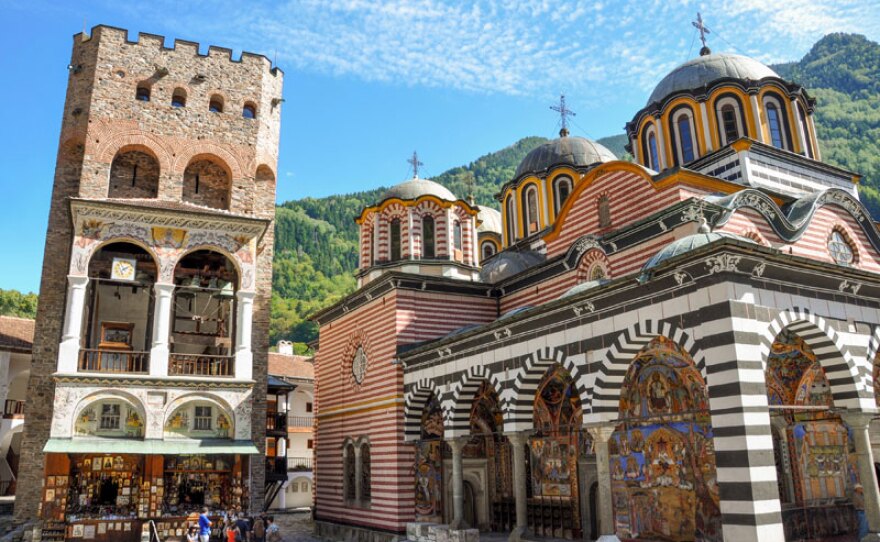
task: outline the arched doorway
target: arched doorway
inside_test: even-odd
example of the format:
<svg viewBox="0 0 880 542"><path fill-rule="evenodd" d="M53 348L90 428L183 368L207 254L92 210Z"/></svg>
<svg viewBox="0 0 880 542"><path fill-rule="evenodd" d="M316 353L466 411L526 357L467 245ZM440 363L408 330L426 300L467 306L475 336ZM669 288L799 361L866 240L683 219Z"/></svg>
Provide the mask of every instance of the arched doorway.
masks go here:
<svg viewBox="0 0 880 542"><path fill-rule="evenodd" d="M420 439L416 444L416 454L414 467L415 473L415 520L419 522L443 523L443 478L442 474L443 444L443 435L444 431L442 410L439 399L436 394L432 394L425 404L421 419L421 432Z"/></svg>
<svg viewBox="0 0 880 542"><path fill-rule="evenodd" d="M515 527L515 505L512 478L512 465L511 450L508 440L503 434L503 421L499 396L490 382L483 381L475 394L470 411L470 439L462 452L465 469L484 473L485 487L481 488L487 502L486 520L487 526L491 531L508 532ZM469 523L477 527L480 523L480 514L476 513L477 523Z"/></svg>
<svg viewBox="0 0 880 542"><path fill-rule="evenodd" d="M621 538L646 540L703 541L720 541L722 537L712 431L708 407L708 395L703 379L687 352L668 338L660 336L651 341L633 360L623 382L619 410L620 423L609 442L612 497L616 533Z"/></svg>
<svg viewBox="0 0 880 542"><path fill-rule="evenodd" d="M534 401L533 420L535 432L529 443L530 450L529 465L530 469L529 502L530 529L539 536L574 539L581 537L578 472L578 458L584 449L589 447L586 432L582 430L583 416L581 404L573 379L567 369L555 364L546 373L539 384Z"/></svg>
<svg viewBox="0 0 880 542"><path fill-rule="evenodd" d="M463 507L464 517L463 517L465 525L471 528L476 528L478 524L477 497L477 493L473 485L470 481L465 480L463 483Z"/></svg>
<svg viewBox="0 0 880 542"><path fill-rule="evenodd" d="M833 403L829 381L812 348L796 333L785 328L776 338L771 347L765 375L773 429L773 439L786 539L809 541L825 540L855 532L856 520L850 497L859 481L853 443L846 425L831 409Z"/></svg>

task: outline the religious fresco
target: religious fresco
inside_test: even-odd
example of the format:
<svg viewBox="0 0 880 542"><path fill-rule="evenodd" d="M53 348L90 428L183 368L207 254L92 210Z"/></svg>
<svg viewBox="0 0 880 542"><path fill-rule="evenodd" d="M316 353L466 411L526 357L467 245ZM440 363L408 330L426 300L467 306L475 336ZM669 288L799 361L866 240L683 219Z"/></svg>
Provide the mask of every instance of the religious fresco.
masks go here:
<svg viewBox="0 0 880 542"><path fill-rule="evenodd" d="M486 459L489 473L490 502L513 497L511 452L507 439L503 435L503 418L498 395L490 383L483 382L477 392L471 407L470 422L471 437L462 452L463 458Z"/></svg>
<svg viewBox="0 0 880 542"><path fill-rule="evenodd" d="M415 520L419 522L443 523L442 453L443 421L442 410L437 396L433 394L426 404L422 415L421 428L421 440L417 443L415 452Z"/></svg>
<svg viewBox="0 0 880 542"><path fill-rule="evenodd" d="M784 503L783 520L787 539L819 540L852 532L854 528L854 511L849 501L855 485L859 483L853 441L846 426L838 415L827 409L833 406L830 385L824 371L809 345L794 333L784 329L772 345L766 372L768 402L773 406L780 407L787 406L791 409L774 409L774 446L777 457L777 473L780 483L781 499Z"/></svg>
<svg viewBox="0 0 880 542"><path fill-rule="evenodd" d="M620 416L624 421L617 429L609 442L611 458L612 498L616 531L620 538L674 541L721 541L722 535L712 430L708 410L708 397L702 377L688 354L676 344L664 337L657 337L633 360L624 381L620 401Z"/></svg>
<svg viewBox="0 0 880 542"><path fill-rule="evenodd" d="M74 432L75 436L87 436L144 438L144 421L136 409L124 402L118 401L103 400L90 404L81 411L75 419Z"/></svg>
<svg viewBox="0 0 880 542"><path fill-rule="evenodd" d="M232 431L232 423L229 416L218 407L207 403L188 403L175 410L165 423L164 430L165 437L183 437L201 439L228 439L233 438Z"/></svg>

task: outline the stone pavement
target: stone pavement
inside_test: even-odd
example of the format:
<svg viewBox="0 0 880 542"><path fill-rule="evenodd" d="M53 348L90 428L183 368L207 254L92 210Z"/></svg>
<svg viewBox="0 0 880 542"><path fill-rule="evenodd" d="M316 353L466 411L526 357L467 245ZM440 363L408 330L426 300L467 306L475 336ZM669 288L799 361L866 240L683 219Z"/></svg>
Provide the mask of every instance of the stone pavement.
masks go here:
<svg viewBox="0 0 880 542"><path fill-rule="evenodd" d="M310 513L283 513L281 514L269 512L274 518L279 527L284 542L323 542L322 540L313 536L314 524L310 517Z"/></svg>

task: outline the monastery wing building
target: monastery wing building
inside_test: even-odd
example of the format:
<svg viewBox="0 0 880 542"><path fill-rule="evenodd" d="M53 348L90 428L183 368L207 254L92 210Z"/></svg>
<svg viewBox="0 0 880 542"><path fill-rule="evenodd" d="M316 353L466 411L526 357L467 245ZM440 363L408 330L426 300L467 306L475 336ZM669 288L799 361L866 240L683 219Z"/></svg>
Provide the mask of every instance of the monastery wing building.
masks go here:
<svg viewBox="0 0 880 542"><path fill-rule="evenodd" d="M182 537L187 515L206 505L215 513L237 507L259 511L263 503L268 320L282 73L264 56L245 53L236 61L229 49L211 47L201 54L197 43L178 41L168 48L162 36L141 34L132 42L124 30L101 25L74 37L46 242L16 501L18 519L42 518L42 540L88 539L115 542L148 539L151 522L162 540Z"/></svg>
<svg viewBox="0 0 880 542"><path fill-rule="evenodd" d="M502 213L463 200L433 181L415 178L394 187L357 218L361 239L359 290L313 317L320 325L317 377L316 509L319 531L330 536L390 536L408 529L411 539L425 539L429 523L579 540L603 536L647 540L821 540L854 534L860 510L866 509L871 531L880 531L880 509L868 426L876 411L875 371L880 329L880 235L858 196L858 175L822 162L813 119L815 102L806 90L753 59L705 50L667 75L626 127L633 162L621 161L598 143L563 132L530 153L497 195Z"/></svg>

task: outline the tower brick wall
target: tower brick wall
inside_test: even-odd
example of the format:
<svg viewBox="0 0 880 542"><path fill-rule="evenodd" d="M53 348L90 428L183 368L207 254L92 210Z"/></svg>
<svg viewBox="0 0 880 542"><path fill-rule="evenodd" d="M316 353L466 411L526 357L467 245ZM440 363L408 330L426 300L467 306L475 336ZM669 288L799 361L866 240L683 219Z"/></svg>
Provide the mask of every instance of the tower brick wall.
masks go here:
<svg viewBox="0 0 880 542"><path fill-rule="evenodd" d="M274 221L275 189L283 75L265 56L245 53L236 61L228 48L209 47L206 54L199 54L199 44L178 40L166 48L163 36L140 34L137 41L129 41L126 30L98 25L89 34L75 34L48 222L33 354L33 363L25 412L26 420L15 512L17 519L35 518L40 497L44 446L49 436L55 386L52 375L56 370L65 314L67 279L73 238L69 197L108 199L113 177L115 198L119 193L120 182L138 163L142 181L157 176L142 154L152 158L158 167L157 199L171 202L186 201ZM257 245L252 345L254 390L265 390L268 343L268 328L274 234L271 223ZM185 182L187 167L208 160L212 163L211 176L227 176L227 204L186 198ZM262 453L265 446L265 393L254 393L252 414L253 440ZM262 506L265 462L257 455L251 467L252 507ZM180 88L186 93L186 107L171 107L171 97ZM129 198L150 198L150 189L141 187L128 193ZM139 86L150 87L150 101L135 99ZM139 152L120 162L111 174L114 157L129 151ZM209 102L218 98L223 103L223 112L209 112ZM254 109L256 118L245 118L242 113L246 104ZM209 185L218 181L208 176Z"/></svg>

